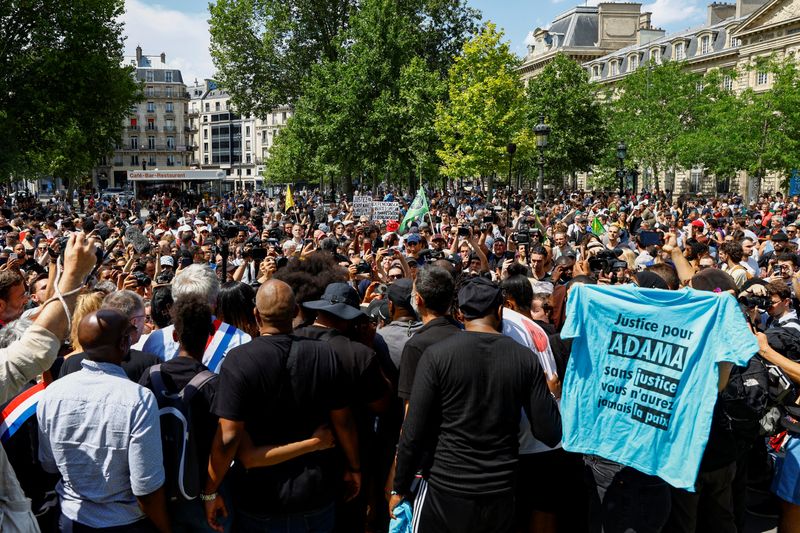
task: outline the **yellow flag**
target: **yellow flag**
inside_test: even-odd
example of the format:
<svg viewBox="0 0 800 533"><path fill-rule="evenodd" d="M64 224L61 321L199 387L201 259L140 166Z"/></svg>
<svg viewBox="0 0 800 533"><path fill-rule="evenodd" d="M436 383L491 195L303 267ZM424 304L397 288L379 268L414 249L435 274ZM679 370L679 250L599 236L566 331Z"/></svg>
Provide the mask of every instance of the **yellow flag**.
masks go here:
<svg viewBox="0 0 800 533"><path fill-rule="evenodd" d="M285 204L285 211L286 211L290 210L288 209L295 206L295 205L292 192L291 187L288 183L287 188Z"/></svg>

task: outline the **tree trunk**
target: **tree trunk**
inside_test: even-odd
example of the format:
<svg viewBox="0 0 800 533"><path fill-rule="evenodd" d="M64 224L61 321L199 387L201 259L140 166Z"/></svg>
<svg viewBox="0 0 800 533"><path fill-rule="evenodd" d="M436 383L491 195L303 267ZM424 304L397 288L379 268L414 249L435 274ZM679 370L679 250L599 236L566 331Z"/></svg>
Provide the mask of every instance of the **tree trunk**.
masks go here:
<svg viewBox="0 0 800 533"><path fill-rule="evenodd" d="M352 198L353 185L353 181L352 176L349 172L344 176L342 185L343 187L343 191L344 195L348 198Z"/></svg>

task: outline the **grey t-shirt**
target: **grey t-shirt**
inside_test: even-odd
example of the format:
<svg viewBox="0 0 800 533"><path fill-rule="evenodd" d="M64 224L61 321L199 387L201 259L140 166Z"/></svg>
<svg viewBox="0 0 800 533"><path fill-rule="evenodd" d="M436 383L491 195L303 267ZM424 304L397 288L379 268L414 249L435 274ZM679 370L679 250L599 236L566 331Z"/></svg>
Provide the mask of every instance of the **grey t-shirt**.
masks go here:
<svg viewBox="0 0 800 533"><path fill-rule="evenodd" d="M422 322L417 320L399 320L393 321L382 328L378 329L376 333L380 335L386 343L389 349L391 359L397 369L399 369L401 357L406 343L416 331L422 328Z"/></svg>

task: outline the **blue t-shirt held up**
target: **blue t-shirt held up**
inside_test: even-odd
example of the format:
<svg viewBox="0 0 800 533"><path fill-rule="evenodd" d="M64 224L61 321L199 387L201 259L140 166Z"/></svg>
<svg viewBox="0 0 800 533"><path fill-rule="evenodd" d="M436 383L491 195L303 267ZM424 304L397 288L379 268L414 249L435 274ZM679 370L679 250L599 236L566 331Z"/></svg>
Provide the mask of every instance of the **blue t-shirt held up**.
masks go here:
<svg viewBox="0 0 800 533"><path fill-rule="evenodd" d="M676 291L640 288L634 285L608 287L580 285L570 290L562 338L575 338L565 377L562 399L563 447L569 451L597 455L661 478L675 487L692 490L707 441L718 390L718 362L729 362L739 365L746 363L759 350L757 339L750 331L736 301L731 295L697 291L689 288Z"/></svg>

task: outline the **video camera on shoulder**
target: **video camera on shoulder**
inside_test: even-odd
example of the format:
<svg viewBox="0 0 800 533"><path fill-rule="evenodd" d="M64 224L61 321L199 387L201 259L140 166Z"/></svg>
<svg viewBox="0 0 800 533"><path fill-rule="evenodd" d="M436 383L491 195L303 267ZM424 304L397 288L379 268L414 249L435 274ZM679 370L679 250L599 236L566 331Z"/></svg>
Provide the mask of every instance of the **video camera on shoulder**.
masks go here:
<svg viewBox="0 0 800 533"><path fill-rule="evenodd" d="M742 306L748 309L757 309L764 311L769 308L771 304L771 299L767 296L762 296L747 294L745 295L739 296L738 301Z"/></svg>
<svg viewBox="0 0 800 533"><path fill-rule="evenodd" d="M520 223L516 232L512 233L511 240L518 245L529 245L533 241L538 243L541 239L540 231L536 228L531 228L528 223Z"/></svg>
<svg viewBox="0 0 800 533"><path fill-rule="evenodd" d="M212 233L214 237L228 239L235 238L243 228L246 232L246 227L237 225L233 223L227 222L223 222L215 228L214 226Z"/></svg>
<svg viewBox="0 0 800 533"><path fill-rule="evenodd" d="M627 262L620 260L619 258L622 254L622 250L618 249L612 250L603 250L599 252L594 256L588 260L589 267L591 272L596 274L603 273L608 274L616 270L627 268L628 266Z"/></svg>

